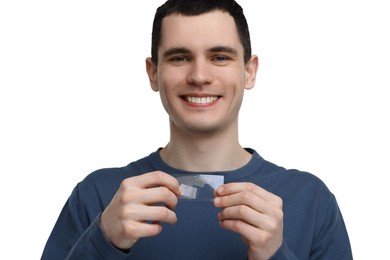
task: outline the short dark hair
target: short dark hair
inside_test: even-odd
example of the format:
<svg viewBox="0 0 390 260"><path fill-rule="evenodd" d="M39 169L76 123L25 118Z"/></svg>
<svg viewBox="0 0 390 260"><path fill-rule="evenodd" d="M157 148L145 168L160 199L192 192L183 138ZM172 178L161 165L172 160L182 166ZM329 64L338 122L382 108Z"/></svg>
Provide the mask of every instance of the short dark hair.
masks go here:
<svg viewBox="0 0 390 260"><path fill-rule="evenodd" d="M151 58L153 63L157 66L158 58L158 50L161 40L162 21L164 17L174 14L178 14L186 16L194 16L218 10L229 13L234 19L239 37L244 49L244 62L246 63L251 58L251 46L250 35L247 22L241 6L233 0L168 0L161 6L157 10L154 18L152 31Z"/></svg>

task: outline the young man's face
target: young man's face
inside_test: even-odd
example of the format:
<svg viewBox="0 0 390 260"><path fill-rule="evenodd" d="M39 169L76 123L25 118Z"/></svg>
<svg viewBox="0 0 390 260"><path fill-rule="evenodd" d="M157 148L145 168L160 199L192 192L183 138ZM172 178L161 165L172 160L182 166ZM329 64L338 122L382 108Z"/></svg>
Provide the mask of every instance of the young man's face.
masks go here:
<svg viewBox="0 0 390 260"><path fill-rule="evenodd" d="M163 19L161 43L158 50L158 63L155 67L149 58L147 62L147 69L153 90L160 92L161 100L170 118L172 130L182 130L194 133L213 133L220 130L233 129L237 124L238 113L242 102L244 89L249 89L253 87L257 68L257 57L253 57L248 63L244 64L244 50L239 38L233 18L229 14L218 11L194 16L171 15Z"/></svg>

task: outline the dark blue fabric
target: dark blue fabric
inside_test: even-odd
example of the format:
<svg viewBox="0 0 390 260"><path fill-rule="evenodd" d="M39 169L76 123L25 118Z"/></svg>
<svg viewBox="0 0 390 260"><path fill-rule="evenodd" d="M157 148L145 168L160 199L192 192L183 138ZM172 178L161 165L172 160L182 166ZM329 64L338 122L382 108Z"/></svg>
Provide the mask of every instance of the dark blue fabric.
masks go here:
<svg viewBox="0 0 390 260"><path fill-rule="evenodd" d="M220 209L214 207L212 201L202 201L180 200L175 210L179 221L174 225L164 224L162 233L154 237L140 239L129 252L125 253L117 249L106 240L100 228L99 223L101 213L109 203L122 181L126 178L152 171L158 170L176 175L192 173L175 169L164 163L156 151L148 156L121 168L102 169L92 173L76 186L64 207L48 240L41 259L171 259L247 259L246 247L238 234L220 228L218 224L217 213ZM279 196L283 199L284 220L284 242L272 259L333 259L352 259L352 252L344 223L335 198L322 181L312 174L294 170L287 170L265 160L253 150L246 149L253 154L251 161L243 167L234 171L201 173L224 175L225 183L234 182L252 182Z"/></svg>

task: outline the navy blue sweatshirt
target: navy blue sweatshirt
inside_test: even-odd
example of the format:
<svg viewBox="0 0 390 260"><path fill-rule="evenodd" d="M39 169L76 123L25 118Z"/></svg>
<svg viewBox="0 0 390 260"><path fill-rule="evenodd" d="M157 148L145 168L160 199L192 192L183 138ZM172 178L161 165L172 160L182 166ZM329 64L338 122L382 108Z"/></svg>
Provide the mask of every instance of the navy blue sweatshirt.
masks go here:
<svg viewBox="0 0 390 260"><path fill-rule="evenodd" d="M99 224L101 214L113 197L122 181L126 178L157 170L177 176L195 173L174 169L162 161L158 150L148 156L124 167L98 170L90 174L75 187L63 208L44 249L42 259L167 259L235 259L247 259L247 248L238 234L219 227L217 215L220 209L215 208L212 201L184 200L180 199L175 209L178 221L175 225L163 224L163 231L157 236L140 239L127 253L117 249L106 240ZM224 175L225 183L238 182L251 182L283 198L284 226L284 242L272 259L323 259L327 260L352 259L350 243L342 216L334 196L320 179L309 173L293 170L287 170L265 160L254 150L246 149L254 155L249 163L237 170L222 172L202 172L201 174L213 174Z"/></svg>

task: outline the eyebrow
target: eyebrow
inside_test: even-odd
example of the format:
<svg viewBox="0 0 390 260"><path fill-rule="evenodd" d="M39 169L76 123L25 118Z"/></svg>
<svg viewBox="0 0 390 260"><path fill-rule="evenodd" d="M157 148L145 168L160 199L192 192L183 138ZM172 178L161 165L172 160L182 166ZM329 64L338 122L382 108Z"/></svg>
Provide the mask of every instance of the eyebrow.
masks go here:
<svg viewBox="0 0 390 260"><path fill-rule="evenodd" d="M163 58L169 57L169 56L177 54L188 54L192 52L188 49L183 47L174 47L169 49L163 53Z"/></svg>
<svg viewBox="0 0 390 260"><path fill-rule="evenodd" d="M239 52L235 49L231 47L227 46L221 46L223 45L219 46L215 46L208 49L207 52L215 53L219 53L224 52L222 53L227 53L231 54L235 56L239 56ZM177 54L189 54L192 52L188 49L183 47L174 47L169 49L163 53L163 58L169 57L169 56Z"/></svg>
<svg viewBox="0 0 390 260"><path fill-rule="evenodd" d="M210 48L208 51L210 52L219 53L221 52L231 54L235 56L239 56L239 54L237 50L231 47L227 46L217 46Z"/></svg>

